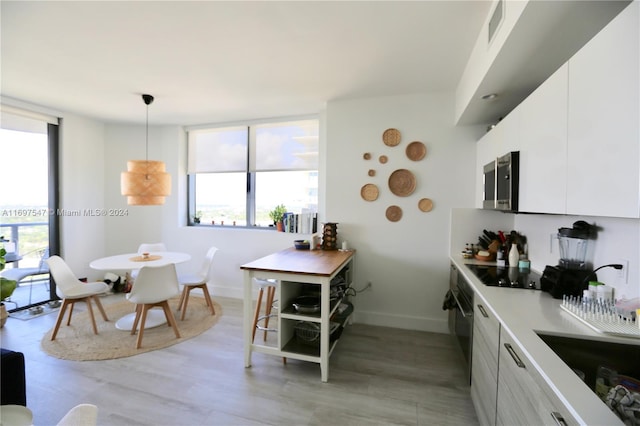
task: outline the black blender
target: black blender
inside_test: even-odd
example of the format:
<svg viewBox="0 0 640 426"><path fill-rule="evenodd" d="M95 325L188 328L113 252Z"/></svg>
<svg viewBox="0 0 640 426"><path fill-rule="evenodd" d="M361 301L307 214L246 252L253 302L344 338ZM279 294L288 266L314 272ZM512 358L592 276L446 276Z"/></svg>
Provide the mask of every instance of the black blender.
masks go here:
<svg viewBox="0 0 640 426"><path fill-rule="evenodd" d="M596 227L584 221L576 221L571 228L560 228L557 235L559 243L560 255L559 265L553 266L546 266L540 281L541 289L550 293L557 300L565 295L579 297L583 295L583 290L588 288L588 279L597 280L595 273L587 264L586 259L589 240L596 238Z"/></svg>

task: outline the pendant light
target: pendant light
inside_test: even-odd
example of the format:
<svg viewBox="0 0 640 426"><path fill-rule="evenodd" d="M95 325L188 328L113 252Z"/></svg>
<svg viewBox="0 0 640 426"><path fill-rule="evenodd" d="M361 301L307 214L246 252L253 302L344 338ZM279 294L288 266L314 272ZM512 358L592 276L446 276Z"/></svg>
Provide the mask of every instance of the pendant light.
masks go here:
<svg viewBox="0 0 640 426"><path fill-rule="evenodd" d="M146 129L146 145L145 160L131 160L127 161L127 171L121 173L121 194L127 196L127 205L160 205L164 204L166 196L170 195L171 191L171 177L165 170L165 163L161 161L148 161L148 108L155 98L147 94L143 94L142 99L147 106Z"/></svg>

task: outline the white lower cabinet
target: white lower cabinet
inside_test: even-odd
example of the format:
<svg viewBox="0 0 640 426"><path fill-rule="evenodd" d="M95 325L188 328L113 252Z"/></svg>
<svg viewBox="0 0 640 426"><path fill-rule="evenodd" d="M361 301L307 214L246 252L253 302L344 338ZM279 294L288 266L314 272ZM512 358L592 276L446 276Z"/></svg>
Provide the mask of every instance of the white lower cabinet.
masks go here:
<svg viewBox="0 0 640 426"><path fill-rule="evenodd" d="M500 334L499 364L496 425L575 425L579 424L568 412L564 406L547 385L509 333L502 327Z"/></svg>
<svg viewBox="0 0 640 426"><path fill-rule="evenodd" d="M476 302L474 309L474 319L472 365L471 395L478 419L481 425L495 425L496 415L496 404L498 373L498 365L500 324L491 311L481 302Z"/></svg>

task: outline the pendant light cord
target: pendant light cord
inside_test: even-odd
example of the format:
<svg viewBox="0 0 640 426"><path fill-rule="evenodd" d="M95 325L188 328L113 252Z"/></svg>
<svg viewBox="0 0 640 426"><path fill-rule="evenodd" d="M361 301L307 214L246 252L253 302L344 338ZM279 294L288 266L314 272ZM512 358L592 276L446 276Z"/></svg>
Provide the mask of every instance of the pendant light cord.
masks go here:
<svg viewBox="0 0 640 426"><path fill-rule="evenodd" d="M154 101L154 97L152 95L144 94L143 93L142 98L147 107L146 110L146 129L145 152L145 159L146 169L148 170L149 166L148 155L148 130L149 124L148 126L149 105ZM146 179L149 179L149 176L147 172L146 177Z"/></svg>
<svg viewBox="0 0 640 426"><path fill-rule="evenodd" d="M148 120L149 106L147 103L146 114L146 134L145 153L145 159L148 163Z"/></svg>

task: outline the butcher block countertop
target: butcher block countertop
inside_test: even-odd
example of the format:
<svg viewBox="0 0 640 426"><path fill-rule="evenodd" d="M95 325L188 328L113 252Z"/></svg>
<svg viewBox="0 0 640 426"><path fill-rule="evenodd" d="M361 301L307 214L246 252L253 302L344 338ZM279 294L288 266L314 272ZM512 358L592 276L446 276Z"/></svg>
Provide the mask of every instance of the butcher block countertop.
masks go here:
<svg viewBox="0 0 640 426"><path fill-rule="evenodd" d="M241 265L240 269L249 270L266 271L318 276L330 276L343 266L354 254L354 250L297 250L294 248L289 248L266 256L251 262Z"/></svg>

